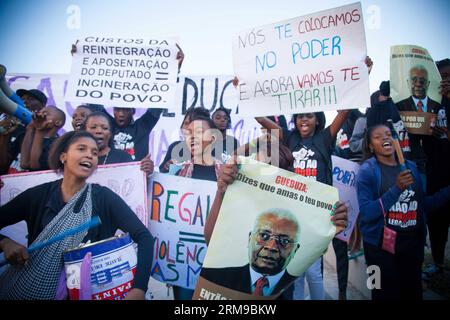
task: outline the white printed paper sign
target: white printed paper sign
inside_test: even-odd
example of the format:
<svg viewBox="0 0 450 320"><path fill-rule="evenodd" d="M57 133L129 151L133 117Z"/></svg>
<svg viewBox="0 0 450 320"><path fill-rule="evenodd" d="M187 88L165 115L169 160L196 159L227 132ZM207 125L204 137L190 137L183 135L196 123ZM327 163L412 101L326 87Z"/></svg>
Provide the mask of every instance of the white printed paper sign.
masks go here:
<svg viewBox="0 0 450 320"><path fill-rule="evenodd" d="M148 194L151 208L151 215L149 225L149 230L155 238L153 262L151 276L160 281L185 288L194 289L201 269L206 252L206 245L204 235L204 226L215 196L217 186L216 182L179 177L166 174L154 173L152 183L152 191Z"/></svg>
<svg viewBox="0 0 450 320"><path fill-rule="evenodd" d="M332 172L333 176L333 186L337 188L339 192L339 200L347 205L348 211L348 223L347 228L335 237L339 239L348 242L355 226L357 222L357 218L359 213L359 206L357 197L356 182L359 171L360 165L356 163L336 156L332 156L332 162L333 168Z"/></svg>
<svg viewBox="0 0 450 320"><path fill-rule="evenodd" d="M365 62L366 55L366 43L361 3L353 4L246 30L239 33L233 38L233 57L235 73L239 80L239 111L242 115L259 116L326 111L370 106L368 72Z"/></svg>
<svg viewBox="0 0 450 320"><path fill-rule="evenodd" d="M98 37L85 37L77 46L77 50L74 54L67 92L67 100L72 102L102 104L106 106L141 108L172 108L174 104L178 65L176 57L178 51L174 40L162 39L129 39Z"/></svg>

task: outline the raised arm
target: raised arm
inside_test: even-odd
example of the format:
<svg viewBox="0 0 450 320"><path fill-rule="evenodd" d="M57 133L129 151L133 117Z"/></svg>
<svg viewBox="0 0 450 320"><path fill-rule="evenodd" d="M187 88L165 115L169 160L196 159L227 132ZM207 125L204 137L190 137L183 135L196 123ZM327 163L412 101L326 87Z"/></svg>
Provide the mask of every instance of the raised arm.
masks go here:
<svg viewBox="0 0 450 320"><path fill-rule="evenodd" d="M255 119L261 126L267 130L272 134L278 135L279 140L283 141L284 136L283 129L277 124L273 121L266 117L255 117Z"/></svg>
<svg viewBox="0 0 450 320"><path fill-rule="evenodd" d="M26 127L26 132L22 143L21 150L21 162L20 164L21 168L26 169L30 169L30 163L31 149L34 137L36 130L33 121Z"/></svg>
<svg viewBox="0 0 450 320"><path fill-rule="evenodd" d="M40 130L36 130L33 140L31 148L30 157L30 169L38 170L41 169L40 163L40 159L43 151L44 143L45 132Z"/></svg>
<svg viewBox="0 0 450 320"><path fill-rule="evenodd" d="M347 119L351 111L352 110L339 110L337 115L330 126L330 133L332 138L335 139L337 135L338 132L343 125Z"/></svg>

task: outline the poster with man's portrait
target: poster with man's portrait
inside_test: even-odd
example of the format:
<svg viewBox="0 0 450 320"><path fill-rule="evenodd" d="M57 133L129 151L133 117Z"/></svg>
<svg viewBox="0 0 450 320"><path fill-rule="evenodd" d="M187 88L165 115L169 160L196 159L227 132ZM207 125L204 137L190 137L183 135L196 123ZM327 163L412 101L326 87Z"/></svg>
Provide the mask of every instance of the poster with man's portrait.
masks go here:
<svg viewBox="0 0 450 320"><path fill-rule="evenodd" d="M239 172L235 181L227 188L207 251L193 299L275 299L300 275L325 252L336 231L330 219L333 206L338 200L338 192L336 188L311 180L297 174L253 160L240 158Z"/></svg>
<svg viewBox="0 0 450 320"><path fill-rule="evenodd" d="M400 45L391 47L390 62L390 89L391 97L396 104L406 128L409 133L416 134L431 135L430 127L436 119L433 113L437 113L441 99L439 92L441 77L433 59L425 48L413 45Z"/></svg>

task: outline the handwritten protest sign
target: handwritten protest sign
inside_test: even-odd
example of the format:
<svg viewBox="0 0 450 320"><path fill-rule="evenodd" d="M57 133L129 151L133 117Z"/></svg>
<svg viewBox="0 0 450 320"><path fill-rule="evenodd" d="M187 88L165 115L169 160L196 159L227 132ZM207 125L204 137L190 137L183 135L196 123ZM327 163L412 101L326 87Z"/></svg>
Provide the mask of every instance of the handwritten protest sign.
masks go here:
<svg viewBox="0 0 450 320"><path fill-rule="evenodd" d="M436 120L436 114L425 112L403 111L399 112L403 122L408 132L412 134L427 135L432 135L431 126Z"/></svg>
<svg viewBox="0 0 450 320"><path fill-rule="evenodd" d="M144 39L96 37L89 36L84 38L77 46L77 51L73 56L72 68L67 91L67 100L80 103L87 103L102 104L106 106L143 108L173 108L176 84L178 65L176 58L178 50L175 45L175 41L167 39Z"/></svg>
<svg viewBox="0 0 450 320"><path fill-rule="evenodd" d="M392 99L396 103L405 103L414 96L421 98L427 96L429 105L436 104L441 101L441 97L439 93L439 89L441 78L440 74L434 62L427 49L414 45L399 45L391 47L390 54L390 91ZM430 107L425 111L430 112Z"/></svg>
<svg viewBox="0 0 450 320"><path fill-rule="evenodd" d="M97 170L87 181L91 183L96 183L109 188L122 198L135 213L144 224L148 226L147 184L147 179L144 172L140 170L140 162L134 163L116 164L101 166ZM63 175L59 175L53 171L41 171L37 172L23 173L2 176L1 178L4 183L4 187L0 189L0 205L3 205L24 191L28 189L44 183L61 179ZM27 230L25 222L20 223L4 228L0 232L5 235L24 245L27 244L26 236ZM122 174L126 171L126 175Z"/></svg>
<svg viewBox="0 0 450 320"><path fill-rule="evenodd" d="M333 186L337 188L339 192L339 200L345 203L348 209L348 223L347 228L335 237L339 239L348 242L355 226L357 222L357 218L359 214L359 206L357 198L356 181L359 171L359 164L336 156L332 156L332 164L333 168L332 172L333 176Z"/></svg>
<svg viewBox="0 0 450 320"><path fill-rule="evenodd" d="M360 2L349 5L327 10L272 24L245 30L236 35L233 40L233 56L235 73L239 80L239 112L244 115L258 116L326 111L370 106L369 99L369 88L367 67L364 62L366 57L366 44L362 12Z"/></svg>
<svg viewBox="0 0 450 320"><path fill-rule="evenodd" d="M180 177L164 174L154 173L152 181L152 190L149 194L151 209L151 216L149 224L150 231L155 238L153 264L151 273L152 277L162 282L190 289L194 289L202 266L206 251L206 246L204 236L204 225L214 198L216 187L215 182Z"/></svg>
<svg viewBox="0 0 450 320"><path fill-rule="evenodd" d="M338 193L335 188L278 168L252 160L240 158L241 164L236 180L227 188L208 248L193 299L258 299L252 292L257 289L250 286L255 283L254 272L268 275L271 289L263 294L263 298L274 299L324 253L335 233L336 229L330 220L330 214L333 206L338 199Z"/></svg>

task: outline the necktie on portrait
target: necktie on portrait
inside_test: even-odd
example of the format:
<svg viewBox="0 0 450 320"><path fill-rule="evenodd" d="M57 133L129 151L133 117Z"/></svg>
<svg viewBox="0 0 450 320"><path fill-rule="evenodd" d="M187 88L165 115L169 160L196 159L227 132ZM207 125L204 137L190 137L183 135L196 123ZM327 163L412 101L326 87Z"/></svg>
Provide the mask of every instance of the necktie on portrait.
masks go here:
<svg viewBox="0 0 450 320"><path fill-rule="evenodd" d="M420 99L417 104L418 112L423 112L423 103Z"/></svg>
<svg viewBox="0 0 450 320"><path fill-rule="evenodd" d="M260 278L256 281L255 289L252 295L263 296L263 288L268 285L268 280L265 276Z"/></svg>

